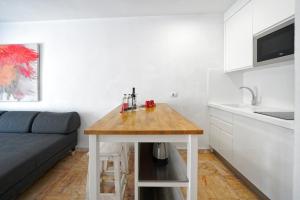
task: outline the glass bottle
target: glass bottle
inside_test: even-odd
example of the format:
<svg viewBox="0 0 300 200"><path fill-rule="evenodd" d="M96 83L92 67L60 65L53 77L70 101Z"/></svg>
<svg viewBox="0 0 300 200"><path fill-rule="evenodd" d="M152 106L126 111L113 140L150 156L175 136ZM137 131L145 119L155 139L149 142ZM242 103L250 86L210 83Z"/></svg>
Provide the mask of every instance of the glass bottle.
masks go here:
<svg viewBox="0 0 300 200"><path fill-rule="evenodd" d="M122 104L124 108L124 110L127 110L128 108L127 95L128 94L124 94Z"/></svg>
<svg viewBox="0 0 300 200"><path fill-rule="evenodd" d="M132 95L132 108L135 109L137 108L136 100L136 96L135 89L133 86Z"/></svg>
<svg viewBox="0 0 300 200"><path fill-rule="evenodd" d="M126 109L131 109L132 108L131 95L132 94L128 94L127 96L127 100L128 108Z"/></svg>

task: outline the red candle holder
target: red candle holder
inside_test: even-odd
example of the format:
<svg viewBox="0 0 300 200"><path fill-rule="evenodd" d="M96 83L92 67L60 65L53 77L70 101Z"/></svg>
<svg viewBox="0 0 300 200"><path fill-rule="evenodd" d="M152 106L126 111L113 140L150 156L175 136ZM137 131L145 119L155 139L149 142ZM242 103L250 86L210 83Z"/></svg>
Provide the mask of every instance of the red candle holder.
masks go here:
<svg viewBox="0 0 300 200"><path fill-rule="evenodd" d="M152 108L156 106L154 100L146 100L145 103L145 107L148 108Z"/></svg>

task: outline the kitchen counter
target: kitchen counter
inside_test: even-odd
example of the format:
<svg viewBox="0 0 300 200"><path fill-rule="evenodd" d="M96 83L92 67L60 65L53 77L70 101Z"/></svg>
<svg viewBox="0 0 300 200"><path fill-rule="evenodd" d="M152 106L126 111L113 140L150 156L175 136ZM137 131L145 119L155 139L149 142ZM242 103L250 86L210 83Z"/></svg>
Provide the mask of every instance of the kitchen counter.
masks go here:
<svg viewBox="0 0 300 200"><path fill-rule="evenodd" d="M253 112L267 111L276 112L285 111L287 110L282 110L275 108L271 108L258 106L242 105L244 104L239 105L231 104L211 103L208 104L209 107L218 109L233 113L254 119L272 124L278 126L294 130L294 120L286 120L259 114Z"/></svg>
<svg viewBox="0 0 300 200"><path fill-rule="evenodd" d="M159 103L153 108L138 108L137 110L128 112L120 113L121 107L119 106L113 110L101 119L85 130L85 134L89 135L93 134L98 135L175 135L187 135L191 134L194 135L198 135L203 134L203 130L199 128L192 122L187 119L172 108L167 104L163 103Z"/></svg>

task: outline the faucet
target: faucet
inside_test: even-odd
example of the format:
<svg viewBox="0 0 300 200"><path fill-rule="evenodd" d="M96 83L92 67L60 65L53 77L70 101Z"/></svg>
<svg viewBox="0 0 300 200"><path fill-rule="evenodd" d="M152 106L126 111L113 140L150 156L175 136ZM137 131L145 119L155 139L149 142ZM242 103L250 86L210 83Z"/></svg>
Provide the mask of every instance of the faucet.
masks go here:
<svg viewBox="0 0 300 200"><path fill-rule="evenodd" d="M252 96L251 106L252 105L254 106L257 105L258 101L257 99L257 95L255 93L251 88L247 87L240 87L240 89L247 89L249 92L250 90L250 92Z"/></svg>

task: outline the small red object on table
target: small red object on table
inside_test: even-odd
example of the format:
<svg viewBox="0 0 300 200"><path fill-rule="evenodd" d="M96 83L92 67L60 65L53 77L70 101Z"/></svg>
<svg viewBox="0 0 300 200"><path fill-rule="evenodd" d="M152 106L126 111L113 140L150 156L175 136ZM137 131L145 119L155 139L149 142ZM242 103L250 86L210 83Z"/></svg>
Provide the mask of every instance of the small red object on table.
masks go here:
<svg viewBox="0 0 300 200"><path fill-rule="evenodd" d="M152 108L156 106L155 102L153 101L155 100L146 100L145 103L145 107L148 108Z"/></svg>

